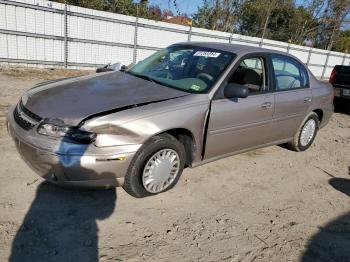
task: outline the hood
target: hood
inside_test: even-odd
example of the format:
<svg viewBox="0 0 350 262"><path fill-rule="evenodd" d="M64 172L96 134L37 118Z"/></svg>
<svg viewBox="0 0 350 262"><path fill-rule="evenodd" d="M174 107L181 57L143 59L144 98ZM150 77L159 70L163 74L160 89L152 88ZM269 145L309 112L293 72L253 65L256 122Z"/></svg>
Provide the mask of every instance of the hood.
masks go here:
<svg viewBox="0 0 350 262"><path fill-rule="evenodd" d="M94 115L114 110L123 109L135 106L179 97L189 95L189 93L184 92L151 82L123 72L110 72L101 74L86 76L40 85L29 90L22 98L22 102L25 108L42 118L55 118L63 120L67 125L77 125L83 120Z"/></svg>

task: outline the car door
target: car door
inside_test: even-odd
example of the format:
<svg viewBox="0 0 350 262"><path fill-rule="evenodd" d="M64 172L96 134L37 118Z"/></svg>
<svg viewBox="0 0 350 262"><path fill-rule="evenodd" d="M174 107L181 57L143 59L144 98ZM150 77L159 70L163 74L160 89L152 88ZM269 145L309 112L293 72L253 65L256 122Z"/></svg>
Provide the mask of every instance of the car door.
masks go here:
<svg viewBox="0 0 350 262"><path fill-rule="evenodd" d="M238 64L226 80L222 87L212 101L207 131L207 137L205 151L205 159L208 159L223 155L227 155L270 142L272 138L270 132L274 108L274 94L270 93L267 60L264 54L259 56L252 56L243 58L236 64ZM223 94L223 90L228 83L234 83L249 86L249 95L245 98L226 98Z"/></svg>
<svg viewBox="0 0 350 262"><path fill-rule="evenodd" d="M275 109L273 117L274 121L274 132L276 140L288 139L294 136L302 120L303 120L311 105L312 99L312 94L309 85L309 80L307 71L301 63L291 57L282 55L270 55L274 78L275 88Z"/></svg>

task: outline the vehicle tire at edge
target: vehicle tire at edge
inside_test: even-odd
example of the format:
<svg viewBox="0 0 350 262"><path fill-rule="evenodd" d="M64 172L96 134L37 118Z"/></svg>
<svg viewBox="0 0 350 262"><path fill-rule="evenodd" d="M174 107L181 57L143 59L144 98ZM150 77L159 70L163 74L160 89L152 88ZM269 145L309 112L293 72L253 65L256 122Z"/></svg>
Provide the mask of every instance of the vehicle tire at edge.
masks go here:
<svg viewBox="0 0 350 262"><path fill-rule="evenodd" d="M164 134L157 135L151 138L138 150L129 166L127 173L125 177L123 188L127 193L135 197L140 198L158 194L149 192L144 188L142 181L142 175L144 167L149 159L158 151L162 149L171 149L177 152L180 162L179 170L173 182L165 189L159 193L164 192L174 187L178 181L181 175L184 168L185 160L185 150L183 144L181 143L174 137L169 134L164 133Z"/></svg>
<svg viewBox="0 0 350 262"><path fill-rule="evenodd" d="M315 112L311 112L304 120L298 130L294 136L293 141L289 143L286 144L288 148L294 151L298 152L307 150L312 144L317 134L319 126L319 120L318 116ZM314 119L316 124L316 127L313 136L307 145L303 146L300 141L301 137L302 131L305 125L310 119Z"/></svg>

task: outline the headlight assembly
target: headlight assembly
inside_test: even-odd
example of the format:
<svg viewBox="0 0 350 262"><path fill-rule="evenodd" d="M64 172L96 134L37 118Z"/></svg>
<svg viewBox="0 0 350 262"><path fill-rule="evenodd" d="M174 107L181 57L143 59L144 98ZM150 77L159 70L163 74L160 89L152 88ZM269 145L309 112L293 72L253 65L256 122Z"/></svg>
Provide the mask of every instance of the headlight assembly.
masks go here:
<svg viewBox="0 0 350 262"><path fill-rule="evenodd" d="M39 125L37 131L39 134L57 138L67 138L75 141L80 143L84 143L87 144L93 142L96 138L96 133L85 131L78 128L54 123L46 122L44 122Z"/></svg>

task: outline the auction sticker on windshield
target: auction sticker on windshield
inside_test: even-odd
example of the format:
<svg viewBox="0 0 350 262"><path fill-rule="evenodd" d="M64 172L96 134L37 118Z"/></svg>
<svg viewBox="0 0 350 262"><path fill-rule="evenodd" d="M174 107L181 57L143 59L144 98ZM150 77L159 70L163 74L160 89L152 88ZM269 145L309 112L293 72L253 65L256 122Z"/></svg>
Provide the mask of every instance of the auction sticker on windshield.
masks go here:
<svg viewBox="0 0 350 262"><path fill-rule="evenodd" d="M200 86L196 85L192 85L190 88L196 91L198 91L202 88Z"/></svg>
<svg viewBox="0 0 350 262"><path fill-rule="evenodd" d="M221 53L215 52L201 51L197 51L194 55L194 56L198 56L207 57L217 58Z"/></svg>

